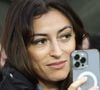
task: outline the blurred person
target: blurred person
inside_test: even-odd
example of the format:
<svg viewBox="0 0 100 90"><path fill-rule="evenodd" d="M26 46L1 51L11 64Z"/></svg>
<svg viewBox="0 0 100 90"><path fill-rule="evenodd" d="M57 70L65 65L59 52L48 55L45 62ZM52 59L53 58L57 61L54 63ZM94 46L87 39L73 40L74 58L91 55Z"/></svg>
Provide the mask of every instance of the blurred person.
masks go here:
<svg viewBox="0 0 100 90"><path fill-rule="evenodd" d="M5 62L5 60L7 57L5 53L5 50L2 48L1 43L1 39L3 31L1 24L0 26L0 68L2 68L4 66Z"/></svg>
<svg viewBox="0 0 100 90"><path fill-rule="evenodd" d="M94 48L99 50L100 52L100 35L98 34L91 34L89 40L90 44L90 48L93 49L94 49Z"/></svg>
<svg viewBox="0 0 100 90"><path fill-rule="evenodd" d="M100 52L100 35L98 34L90 34L86 36L83 40L82 45L82 49L98 49Z"/></svg>
<svg viewBox="0 0 100 90"><path fill-rule="evenodd" d="M2 79L2 68L4 67L5 61L7 57L5 53L4 49L2 49L1 44L0 42L0 82ZM0 24L0 41L1 43L2 32L2 28Z"/></svg>
<svg viewBox="0 0 100 90"><path fill-rule="evenodd" d="M7 58L6 53L5 55L5 50L3 49L2 48L0 43L0 68L2 68L4 66L5 62L5 61Z"/></svg>

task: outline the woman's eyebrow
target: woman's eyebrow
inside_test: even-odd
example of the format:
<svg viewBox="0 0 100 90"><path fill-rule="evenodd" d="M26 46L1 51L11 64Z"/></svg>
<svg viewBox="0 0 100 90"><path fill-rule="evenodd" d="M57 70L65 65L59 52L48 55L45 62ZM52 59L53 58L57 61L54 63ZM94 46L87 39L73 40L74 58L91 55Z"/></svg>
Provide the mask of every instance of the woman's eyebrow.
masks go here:
<svg viewBox="0 0 100 90"><path fill-rule="evenodd" d="M72 26L70 25L66 25L68 26L65 26L61 29L57 32L59 33L68 28L72 28ZM32 36L47 36L47 34L39 33L35 34Z"/></svg>
<svg viewBox="0 0 100 90"><path fill-rule="evenodd" d="M47 36L47 34L43 34L39 33L37 34L32 35L34 36Z"/></svg>
<svg viewBox="0 0 100 90"><path fill-rule="evenodd" d="M63 31L68 28L72 28L72 26L70 25L66 25L68 26L65 26L61 29L60 29L58 33L62 32Z"/></svg>

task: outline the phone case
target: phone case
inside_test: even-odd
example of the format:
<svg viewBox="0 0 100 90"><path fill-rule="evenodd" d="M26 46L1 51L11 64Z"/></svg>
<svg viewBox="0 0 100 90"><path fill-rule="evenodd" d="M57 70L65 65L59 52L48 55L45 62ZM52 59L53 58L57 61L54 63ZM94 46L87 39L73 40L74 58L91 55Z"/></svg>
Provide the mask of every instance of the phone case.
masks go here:
<svg viewBox="0 0 100 90"><path fill-rule="evenodd" d="M100 54L98 50L94 49L89 49L87 50L77 50L73 52L72 51L71 58L72 66L73 80L74 82L77 78L78 79L83 76L89 77L88 78L88 79L81 87L80 86L78 90L89 90L89 88L90 88L94 85L98 85L100 89Z"/></svg>

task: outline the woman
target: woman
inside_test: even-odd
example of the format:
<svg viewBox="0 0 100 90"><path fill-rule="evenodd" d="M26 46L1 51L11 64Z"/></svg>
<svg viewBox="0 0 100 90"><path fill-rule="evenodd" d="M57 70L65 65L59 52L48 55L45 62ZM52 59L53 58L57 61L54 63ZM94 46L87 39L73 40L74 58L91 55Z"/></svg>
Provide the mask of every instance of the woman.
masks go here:
<svg viewBox="0 0 100 90"><path fill-rule="evenodd" d="M3 71L4 79L2 83L1 84L1 88L0 90L77 90L79 86L86 82L86 78L85 77L75 82L72 82L71 74L70 61L70 53L76 49L80 49L82 43L83 37L86 33L84 30L83 24L82 23L78 17L68 5L65 0L15 0L17 1L13 2L8 12L6 19L5 31L3 36L4 36L2 40L2 47L3 45L7 54L7 58L5 66Z"/></svg>

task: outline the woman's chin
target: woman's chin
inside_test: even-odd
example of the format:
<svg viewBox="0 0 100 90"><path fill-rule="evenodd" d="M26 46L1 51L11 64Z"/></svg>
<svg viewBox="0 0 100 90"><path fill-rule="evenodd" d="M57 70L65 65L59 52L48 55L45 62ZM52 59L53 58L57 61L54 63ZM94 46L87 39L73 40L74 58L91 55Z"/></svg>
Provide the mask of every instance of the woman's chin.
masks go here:
<svg viewBox="0 0 100 90"><path fill-rule="evenodd" d="M61 73L63 74L52 75L50 78L51 81L59 81L63 80L67 78L68 74L65 74Z"/></svg>

